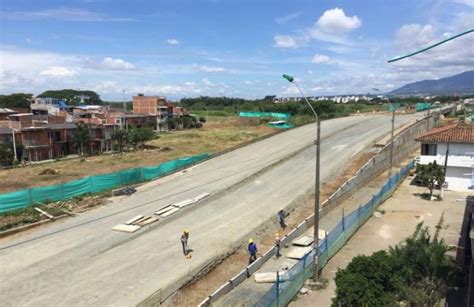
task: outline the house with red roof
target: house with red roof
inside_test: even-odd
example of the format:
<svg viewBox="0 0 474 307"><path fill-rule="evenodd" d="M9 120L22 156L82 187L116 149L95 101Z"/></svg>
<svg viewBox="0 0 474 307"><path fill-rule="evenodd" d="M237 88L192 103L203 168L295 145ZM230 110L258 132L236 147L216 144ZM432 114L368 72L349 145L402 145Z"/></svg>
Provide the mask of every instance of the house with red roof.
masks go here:
<svg viewBox="0 0 474 307"><path fill-rule="evenodd" d="M421 156L417 159L419 164L427 164L435 161L445 169L445 180L448 190L461 191L467 191L474 190L474 124L470 123L459 122L440 127L434 128L419 136L415 140L421 143Z"/></svg>

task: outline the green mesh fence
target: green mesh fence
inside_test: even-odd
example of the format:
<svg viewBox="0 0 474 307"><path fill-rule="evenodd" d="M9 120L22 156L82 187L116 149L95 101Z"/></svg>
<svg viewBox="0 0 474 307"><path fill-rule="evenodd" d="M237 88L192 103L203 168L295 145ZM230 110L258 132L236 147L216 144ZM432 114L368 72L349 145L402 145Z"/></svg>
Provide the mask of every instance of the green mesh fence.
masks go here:
<svg viewBox="0 0 474 307"><path fill-rule="evenodd" d="M290 114L286 113L268 112L240 112L239 115L241 117L269 117L281 119L286 119L290 118Z"/></svg>
<svg viewBox="0 0 474 307"><path fill-rule="evenodd" d="M0 194L0 213L6 212L27 207L32 204L64 200L90 193L92 194L117 188L122 186L134 184L155 179L184 167L203 160L211 156L208 154L196 155L196 156L180 158L175 160L168 161L155 166L134 168L112 173L90 176L84 178L55 185L38 187L31 188L3 194Z"/></svg>
<svg viewBox="0 0 474 307"><path fill-rule="evenodd" d="M375 195L365 204L347 215L344 215L341 220L327 235L325 239L320 242L319 247L319 267L323 268L327 263L345 244L358 229L369 219L376 208L391 195L400 182L406 177L410 169L414 168L414 162L412 161L389 179ZM313 253L310 252L283 275L278 282L273 285L255 305L260 307L273 306L277 307L282 306L286 306L296 295L303 286L305 280L311 277L313 273L312 258Z"/></svg>

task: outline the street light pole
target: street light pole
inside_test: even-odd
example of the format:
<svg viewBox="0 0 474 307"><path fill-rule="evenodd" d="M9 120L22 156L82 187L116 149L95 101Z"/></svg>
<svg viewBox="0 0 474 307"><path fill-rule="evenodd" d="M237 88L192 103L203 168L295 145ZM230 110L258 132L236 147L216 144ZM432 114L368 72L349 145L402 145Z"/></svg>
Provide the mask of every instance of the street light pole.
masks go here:
<svg viewBox="0 0 474 307"><path fill-rule="evenodd" d="M390 150L390 164L388 176L389 180L391 178L393 165L393 156L394 138L394 132L395 114L395 108L392 104L392 117L391 122L392 122L391 127L391 131Z"/></svg>
<svg viewBox="0 0 474 307"><path fill-rule="evenodd" d="M313 233L314 237L313 254L313 280L318 282L319 276L319 260L318 256L319 252L319 218L320 196L320 119L318 115L310 103L307 99L302 90L295 81L293 77L285 74L282 76L291 83L293 83L299 91L311 110L315 117L317 128L315 144L316 146L316 157L315 176L314 215L314 224Z"/></svg>

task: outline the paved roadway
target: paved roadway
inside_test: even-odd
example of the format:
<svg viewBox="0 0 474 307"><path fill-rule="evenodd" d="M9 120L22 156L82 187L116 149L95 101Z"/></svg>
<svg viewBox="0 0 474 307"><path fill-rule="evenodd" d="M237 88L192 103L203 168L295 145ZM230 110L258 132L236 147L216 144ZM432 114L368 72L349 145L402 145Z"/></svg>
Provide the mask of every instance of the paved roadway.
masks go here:
<svg viewBox="0 0 474 307"><path fill-rule="evenodd" d="M169 290L178 288L193 275L217 257L226 253L263 222L274 217L277 210L287 205L314 186L314 146L310 146L314 139L315 125L306 125L280 134L209 160L186 171L148 183L131 196L75 217L58 221L22 235L0 240L0 300L3 306L82 306L86 305L115 306L130 306L138 303L159 289ZM335 119L322 122L321 175L323 183L339 172L353 156L377 139L388 133L390 129L389 116L373 115ZM110 229L115 225L123 222L138 214L152 214L154 210L166 204L194 197L203 192L208 192L215 196L173 217L159 221L133 234L115 232ZM186 259L182 256L179 238L183 228L190 228L190 246L195 250L192 259ZM397 116L396 126L400 126L416 119L415 115Z"/></svg>

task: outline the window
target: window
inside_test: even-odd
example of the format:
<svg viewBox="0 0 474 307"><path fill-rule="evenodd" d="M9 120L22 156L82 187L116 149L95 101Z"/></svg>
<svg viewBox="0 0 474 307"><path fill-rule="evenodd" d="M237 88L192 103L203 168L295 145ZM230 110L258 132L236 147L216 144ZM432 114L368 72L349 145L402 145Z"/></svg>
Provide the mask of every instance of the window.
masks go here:
<svg viewBox="0 0 474 307"><path fill-rule="evenodd" d="M422 144L421 152L421 156L422 155L434 156L437 155L437 144Z"/></svg>

